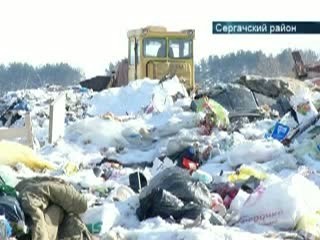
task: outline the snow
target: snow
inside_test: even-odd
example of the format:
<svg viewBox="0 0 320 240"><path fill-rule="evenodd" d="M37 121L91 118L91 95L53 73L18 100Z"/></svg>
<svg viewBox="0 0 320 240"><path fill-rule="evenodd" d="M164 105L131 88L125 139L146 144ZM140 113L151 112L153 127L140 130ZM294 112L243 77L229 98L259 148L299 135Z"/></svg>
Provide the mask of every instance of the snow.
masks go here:
<svg viewBox="0 0 320 240"><path fill-rule="evenodd" d="M247 164L255 162L262 163L270 161L276 159L285 152L284 146L280 142L276 140L271 140L259 139L255 141L247 141L238 145L234 145L234 146L227 155L229 164L234 167L241 164Z"/></svg>
<svg viewBox="0 0 320 240"><path fill-rule="evenodd" d="M215 240L222 239L267 239L260 235L242 231L241 229L235 228L205 225L204 226L184 229L183 226L176 224L170 224L166 222L160 218L152 218L142 222L139 229L130 230L123 228L119 227L112 229L114 230L107 235L118 235L124 238L121 239L134 239L145 240L149 239L158 240L165 239L174 240L179 239L192 240L211 239ZM104 239L111 239L105 237Z"/></svg>
<svg viewBox="0 0 320 240"><path fill-rule="evenodd" d="M111 147L121 145L126 145L127 143L126 139L122 136L123 126L120 122L98 119L100 118L89 118L69 126L66 130L66 137L71 141L78 141L78 144L84 143L90 141L90 144L101 147L107 146Z"/></svg>
<svg viewBox="0 0 320 240"><path fill-rule="evenodd" d="M270 177L264 184L271 185L299 171L299 166L304 165L309 169L314 169L315 173L309 174L307 178L319 186L320 178L316 172L320 170L320 161L307 157L299 161L292 152L296 146L291 149L285 147L276 140L265 139L264 135L274 124L275 120L265 119L244 125L238 132L231 133L215 130L211 136L200 136L198 126L203 114L191 112L185 109L190 105L191 101L182 85L176 77L159 84L158 80L143 79L132 82L126 87L109 89L98 93L77 91L77 89L60 89L56 88L21 91L6 94L2 99L9 104L18 96L23 96L30 102L34 134L39 144L37 151L42 157L58 166L57 170L52 172L36 173L24 166L18 165L16 170L6 166L0 166L0 173L8 183L15 184L18 177L26 177L45 174L62 177L75 185L79 185L83 188L96 189L113 189L108 197L101 206L91 207L83 216L84 222L102 221L101 239L112 239L111 236L121 236L127 239L265 239L266 232L275 231L272 227L259 225L213 226L205 222L192 228L185 227L180 224L167 222L159 217L145 220L141 222L137 219L135 212L139 204L138 194L125 193L126 200L118 202L113 200L119 187L130 184L128 175L136 170L129 166L136 165L145 174L148 180L165 168L173 165L172 161L166 158L163 164L158 158L161 154L169 154L196 142L204 146L212 146L218 150L199 169L211 175L215 182L223 181L229 173L233 172L235 165L244 164L268 173ZM65 134L64 138L51 146L48 142L48 118L44 115L49 113L48 101L56 97L62 92L67 94L67 104L72 109L66 119ZM94 174L92 167L101 161L104 157L117 160L126 165L119 169L114 168L110 180L106 181ZM234 210L239 210L246 198L246 194L242 194L232 206ZM80 171L67 173L65 168L68 163L75 165ZM173 101L171 96L180 93L186 97ZM154 162L154 166L143 169L139 164ZM96 195L87 193L91 203L96 199ZM112 113L114 118L102 118L107 113ZM23 121L18 121L15 125L21 125ZM224 175L219 176L222 170Z"/></svg>
<svg viewBox="0 0 320 240"><path fill-rule="evenodd" d="M161 84L160 85L158 80L152 80L148 79L131 82L128 86L124 87L114 88L95 95L93 97L89 102L90 106L89 113L93 115L99 115L103 114L107 112L111 112L117 115L124 115L127 113L131 114L131 113L135 114L139 112L150 104L153 98L155 104L155 108L161 112L165 109L173 104L172 99L168 96L174 95L179 92L182 94L186 95L186 91L181 85L178 78L175 78L169 81L166 81Z"/></svg>

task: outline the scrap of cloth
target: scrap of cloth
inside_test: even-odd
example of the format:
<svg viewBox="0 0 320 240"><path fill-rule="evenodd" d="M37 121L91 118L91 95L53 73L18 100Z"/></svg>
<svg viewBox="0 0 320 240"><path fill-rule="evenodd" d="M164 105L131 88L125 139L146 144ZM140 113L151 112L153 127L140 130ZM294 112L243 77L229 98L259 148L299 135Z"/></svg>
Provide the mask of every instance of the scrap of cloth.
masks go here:
<svg viewBox="0 0 320 240"><path fill-rule="evenodd" d="M64 240L91 240L92 238L84 223L80 219L79 214L84 213L87 209L87 202L84 196L80 193L70 184L60 179L51 177L33 177L35 178L26 179L17 184L16 189L19 193L19 198L23 211L31 217L32 221L31 233L33 240L55 240L59 239Z"/></svg>

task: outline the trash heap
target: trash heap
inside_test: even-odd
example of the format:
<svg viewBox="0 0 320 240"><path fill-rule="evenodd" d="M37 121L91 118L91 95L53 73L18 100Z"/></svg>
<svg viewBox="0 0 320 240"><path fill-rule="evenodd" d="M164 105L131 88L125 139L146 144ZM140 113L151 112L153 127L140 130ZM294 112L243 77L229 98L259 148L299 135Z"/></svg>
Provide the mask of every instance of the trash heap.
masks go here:
<svg viewBox="0 0 320 240"><path fill-rule="evenodd" d="M320 225L320 154L319 121L320 95L311 84L285 78L270 79L257 76L245 76L235 83L216 86L211 92L201 93L192 99L176 77L163 81L145 79L135 81L124 87L108 89L98 93L78 86L66 88L52 86L41 89L10 92L0 99L2 128L15 128L23 125L25 113L30 112L36 146L33 150L15 141L0 140L0 239L106 239L308 239L320 239L319 223ZM60 94L66 94L65 136L53 144L48 144L49 102Z"/></svg>

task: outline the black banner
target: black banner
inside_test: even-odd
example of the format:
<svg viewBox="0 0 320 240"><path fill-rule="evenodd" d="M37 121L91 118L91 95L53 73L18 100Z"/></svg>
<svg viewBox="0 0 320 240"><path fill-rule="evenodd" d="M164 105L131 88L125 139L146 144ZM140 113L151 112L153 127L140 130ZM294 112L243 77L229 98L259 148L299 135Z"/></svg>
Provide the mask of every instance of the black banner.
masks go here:
<svg viewBox="0 0 320 240"><path fill-rule="evenodd" d="M260 22L256 21L252 22L244 22L246 21L235 22L213 21L212 24L212 33L215 34L320 34L320 22L279 22L281 21L275 22Z"/></svg>

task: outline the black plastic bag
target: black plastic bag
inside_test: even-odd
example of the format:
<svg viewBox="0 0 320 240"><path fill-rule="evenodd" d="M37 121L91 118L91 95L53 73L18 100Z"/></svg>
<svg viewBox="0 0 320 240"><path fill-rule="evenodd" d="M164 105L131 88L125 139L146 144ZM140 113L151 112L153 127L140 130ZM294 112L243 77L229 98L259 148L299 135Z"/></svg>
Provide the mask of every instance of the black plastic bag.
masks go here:
<svg viewBox="0 0 320 240"><path fill-rule="evenodd" d="M136 193L140 192L140 190L148 184L147 181L146 177L140 172L136 172L129 175L129 180L130 188L136 192Z"/></svg>
<svg viewBox="0 0 320 240"><path fill-rule="evenodd" d="M160 216L165 219L171 217L171 216L175 218L176 214L176 211L184 206L183 202L175 196L169 192L165 190L157 188L152 191L148 196L142 199L140 199L140 206L137 211L138 219L142 220L153 217Z"/></svg>
<svg viewBox="0 0 320 240"><path fill-rule="evenodd" d="M212 210L208 208L202 207L198 205L193 203L190 203L186 205L179 211L177 211L176 219L179 221L184 218L186 219L190 219L194 220L200 217L202 219L200 220L207 219L208 219L211 224L214 225L225 225L226 221L219 215Z"/></svg>
<svg viewBox="0 0 320 240"><path fill-rule="evenodd" d="M193 202L202 206L207 207L211 207L211 200L210 193L208 189L205 184L196 180L191 177L188 171L178 167L172 167L164 170L151 179L148 186L143 189L140 195L140 199L144 198L151 193L153 189L157 189L157 188L165 190L169 192L177 197L185 203Z"/></svg>
<svg viewBox="0 0 320 240"><path fill-rule="evenodd" d="M10 222L13 222L17 223L20 221L21 221L25 222L25 218L24 213L22 210L18 201L15 197L9 196L1 196L0 199L0 209L1 207L4 211L6 219Z"/></svg>
<svg viewBox="0 0 320 240"><path fill-rule="evenodd" d="M159 216L165 219L173 219L179 223L182 219L188 219L195 220L200 217L202 219L207 218L212 224L217 225L222 225L226 223L223 218L212 211L212 210L199 205L192 202L185 205L182 201L168 191L161 189L154 189L148 196L140 201L140 206L137 210L137 215L140 221L145 219L154 217Z"/></svg>
<svg viewBox="0 0 320 240"><path fill-rule="evenodd" d="M140 194L140 206L137 211L138 218L141 220L152 217L159 216L166 218L172 217L178 221L184 218L196 219L203 211L203 209L210 209L211 205L211 197L208 188L202 183L192 178L187 171L178 167L172 167L164 170L154 177L150 182L148 186L144 188Z"/></svg>

